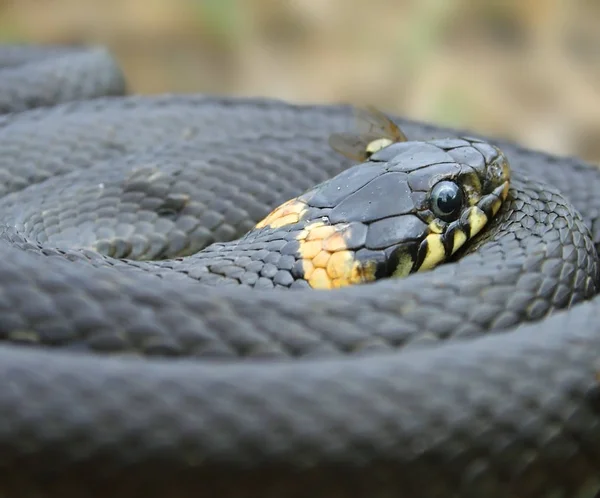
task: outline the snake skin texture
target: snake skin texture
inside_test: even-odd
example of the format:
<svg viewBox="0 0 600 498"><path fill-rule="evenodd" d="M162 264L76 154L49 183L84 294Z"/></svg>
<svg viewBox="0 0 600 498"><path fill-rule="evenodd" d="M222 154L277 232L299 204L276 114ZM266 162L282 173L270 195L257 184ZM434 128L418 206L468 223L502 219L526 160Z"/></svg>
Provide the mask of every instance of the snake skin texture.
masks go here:
<svg viewBox="0 0 600 498"><path fill-rule="evenodd" d="M352 109L341 105L294 105L267 99L193 95L127 96L123 75L109 54L101 49L13 46L0 48L0 227L0 497L115 497L177 498L202 496L249 497L593 498L600 489L600 308L598 301L600 225L599 171L575 158L561 158L491 139L508 157L515 175L509 199L481 238L451 261L429 272L331 291L261 289L203 284L186 257L214 243L239 238L276 206L351 166L326 144L331 133L353 127ZM446 138L463 132L396 119L410 139ZM272 271L258 255L252 272Z"/></svg>

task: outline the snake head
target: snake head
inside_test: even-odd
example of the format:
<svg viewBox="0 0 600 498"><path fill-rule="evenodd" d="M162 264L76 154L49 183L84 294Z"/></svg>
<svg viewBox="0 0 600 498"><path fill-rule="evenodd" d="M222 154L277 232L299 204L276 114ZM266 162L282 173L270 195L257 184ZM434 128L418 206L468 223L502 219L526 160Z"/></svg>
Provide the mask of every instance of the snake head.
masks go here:
<svg viewBox="0 0 600 498"><path fill-rule="evenodd" d="M303 280L312 288L331 288L363 283L389 277L402 277L414 272L428 270L445 261L468 241L477 235L497 213L508 194L510 175L509 161L498 148L475 138L454 138L441 140L393 142L370 155L369 159L316 186L304 194L283 204L256 226L260 229L283 232L291 239L284 252L295 257L294 278Z"/></svg>

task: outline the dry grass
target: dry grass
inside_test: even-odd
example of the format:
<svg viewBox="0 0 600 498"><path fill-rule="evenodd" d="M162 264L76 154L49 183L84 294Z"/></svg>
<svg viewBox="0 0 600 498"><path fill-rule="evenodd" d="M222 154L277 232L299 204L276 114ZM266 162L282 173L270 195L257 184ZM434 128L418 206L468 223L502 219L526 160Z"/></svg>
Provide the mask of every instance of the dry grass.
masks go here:
<svg viewBox="0 0 600 498"><path fill-rule="evenodd" d="M111 48L122 63L133 90L140 93L191 92L272 96L298 101L369 102L414 118L467 127L511 138L531 146L563 154L576 154L600 163L600 21L600 3L594 0L489 0L485 2L472 0L0 0L0 36L7 41L103 43Z"/></svg>

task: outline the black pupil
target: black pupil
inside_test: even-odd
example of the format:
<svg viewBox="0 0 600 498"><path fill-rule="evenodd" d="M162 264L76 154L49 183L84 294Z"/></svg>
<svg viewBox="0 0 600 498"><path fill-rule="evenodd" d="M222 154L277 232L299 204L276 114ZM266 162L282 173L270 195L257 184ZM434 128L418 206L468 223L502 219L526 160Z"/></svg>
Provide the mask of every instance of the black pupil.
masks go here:
<svg viewBox="0 0 600 498"><path fill-rule="evenodd" d="M434 187L433 197L436 214L440 216L447 216L456 212L462 205L462 193L459 187L454 182L441 182Z"/></svg>

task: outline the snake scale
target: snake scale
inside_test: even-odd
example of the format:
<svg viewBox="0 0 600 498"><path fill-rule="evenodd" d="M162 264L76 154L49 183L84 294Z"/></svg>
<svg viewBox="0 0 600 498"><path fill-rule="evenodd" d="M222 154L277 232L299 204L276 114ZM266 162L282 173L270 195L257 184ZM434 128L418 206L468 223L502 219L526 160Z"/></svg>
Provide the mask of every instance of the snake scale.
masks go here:
<svg viewBox="0 0 600 498"><path fill-rule="evenodd" d="M328 147L328 135L352 125L352 108L341 105L295 105L268 99L191 95L127 96L123 74L103 48L4 46L0 51L0 406L0 496L5 497L348 497L485 497L489 498L594 497L600 488L600 340L597 249L600 242L599 171L577 159L552 156L498 140L489 140L507 154L514 172L509 198L484 233L457 258L430 271L329 291L303 289L284 291L198 284L193 266L179 272L180 252L194 253L214 242L239 238L275 207L353 165ZM461 132L396 118L412 140L460 136ZM141 211L148 213L142 239L129 228ZM192 216L174 216L182 202L191 203ZM138 261L120 257L142 249L148 254Z"/></svg>

